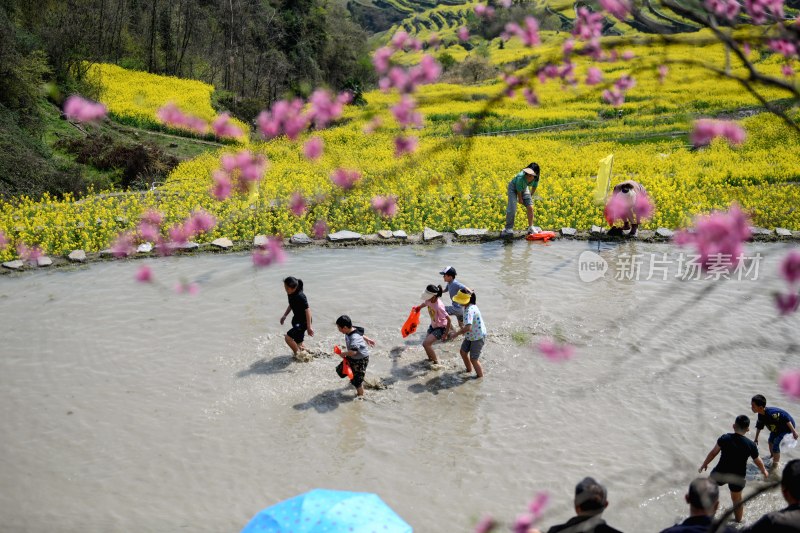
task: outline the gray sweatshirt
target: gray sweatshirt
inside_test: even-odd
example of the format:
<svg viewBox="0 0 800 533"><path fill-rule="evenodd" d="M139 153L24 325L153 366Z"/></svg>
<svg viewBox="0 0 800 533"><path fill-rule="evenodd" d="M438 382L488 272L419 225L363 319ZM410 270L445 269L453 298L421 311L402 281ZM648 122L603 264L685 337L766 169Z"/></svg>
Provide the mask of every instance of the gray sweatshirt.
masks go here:
<svg viewBox="0 0 800 533"><path fill-rule="evenodd" d="M345 334L345 339L347 350L357 352L350 357L355 360L360 360L369 357L368 347L361 333L356 329L349 334Z"/></svg>

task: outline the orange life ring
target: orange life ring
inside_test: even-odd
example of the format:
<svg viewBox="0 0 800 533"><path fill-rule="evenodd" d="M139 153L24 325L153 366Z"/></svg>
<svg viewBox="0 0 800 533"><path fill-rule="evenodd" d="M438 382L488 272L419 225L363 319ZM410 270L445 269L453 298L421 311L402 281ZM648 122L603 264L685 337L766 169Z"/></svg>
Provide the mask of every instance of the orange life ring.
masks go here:
<svg viewBox="0 0 800 533"><path fill-rule="evenodd" d="M530 241L535 241L540 240L544 242L547 242L552 239L556 237L556 233L552 231L542 231L542 232L526 235L526 239Z"/></svg>

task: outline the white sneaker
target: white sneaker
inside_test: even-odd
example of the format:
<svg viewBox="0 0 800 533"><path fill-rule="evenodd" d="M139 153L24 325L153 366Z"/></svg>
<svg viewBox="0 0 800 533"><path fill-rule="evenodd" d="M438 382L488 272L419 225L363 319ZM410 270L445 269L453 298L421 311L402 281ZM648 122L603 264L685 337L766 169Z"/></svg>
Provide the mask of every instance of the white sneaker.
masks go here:
<svg viewBox="0 0 800 533"><path fill-rule="evenodd" d="M514 231L511 229L504 229L500 232L500 236L503 237L513 236L514 235Z"/></svg>
<svg viewBox="0 0 800 533"><path fill-rule="evenodd" d="M527 234L534 234L541 233L542 229L536 226L529 226L527 230Z"/></svg>

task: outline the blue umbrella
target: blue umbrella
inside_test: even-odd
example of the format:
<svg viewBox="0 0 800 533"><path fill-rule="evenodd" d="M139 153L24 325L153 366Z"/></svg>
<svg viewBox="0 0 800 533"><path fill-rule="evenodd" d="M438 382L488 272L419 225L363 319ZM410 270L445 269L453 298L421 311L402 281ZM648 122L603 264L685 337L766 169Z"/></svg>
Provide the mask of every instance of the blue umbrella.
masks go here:
<svg viewBox="0 0 800 533"><path fill-rule="evenodd" d="M315 489L261 510L245 527L240 533L412 533L412 528L403 520L375 494L321 489Z"/></svg>

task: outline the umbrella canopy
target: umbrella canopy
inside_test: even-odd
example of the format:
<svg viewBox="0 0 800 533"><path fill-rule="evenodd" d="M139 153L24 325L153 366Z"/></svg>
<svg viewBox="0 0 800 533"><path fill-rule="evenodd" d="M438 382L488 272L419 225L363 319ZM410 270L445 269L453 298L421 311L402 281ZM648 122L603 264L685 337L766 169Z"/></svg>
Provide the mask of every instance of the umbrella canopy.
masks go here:
<svg viewBox="0 0 800 533"><path fill-rule="evenodd" d="M412 533L412 528L403 520L375 494L319 489L316 489L294 497L262 510L245 526L241 533L407 533Z"/></svg>

